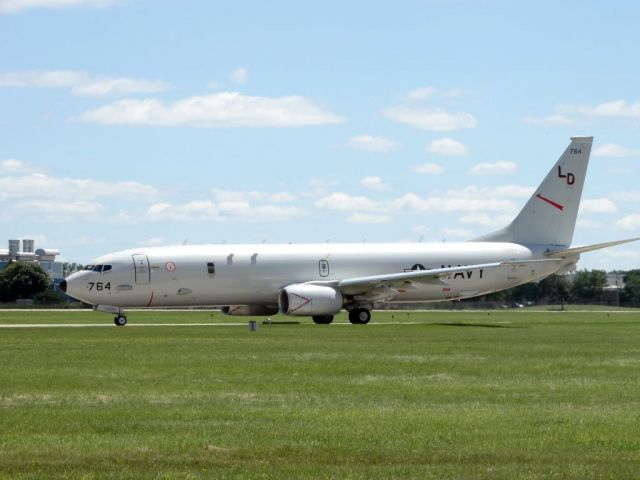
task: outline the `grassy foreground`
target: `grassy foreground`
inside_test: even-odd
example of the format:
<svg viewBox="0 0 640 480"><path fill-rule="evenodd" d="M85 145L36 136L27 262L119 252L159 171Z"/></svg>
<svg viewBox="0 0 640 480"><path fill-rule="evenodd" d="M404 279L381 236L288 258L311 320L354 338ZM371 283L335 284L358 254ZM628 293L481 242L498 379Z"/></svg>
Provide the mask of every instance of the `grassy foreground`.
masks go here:
<svg viewBox="0 0 640 480"><path fill-rule="evenodd" d="M637 478L640 474L640 313L556 313L509 311L499 312L375 313L373 324L316 326L312 324L262 326L253 334L244 326L134 326L141 323L245 322L248 318L230 318L204 312L131 312L128 327L0 329L0 477L5 478L505 478ZM111 316L87 312L0 312L0 323L111 323Z"/></svg>

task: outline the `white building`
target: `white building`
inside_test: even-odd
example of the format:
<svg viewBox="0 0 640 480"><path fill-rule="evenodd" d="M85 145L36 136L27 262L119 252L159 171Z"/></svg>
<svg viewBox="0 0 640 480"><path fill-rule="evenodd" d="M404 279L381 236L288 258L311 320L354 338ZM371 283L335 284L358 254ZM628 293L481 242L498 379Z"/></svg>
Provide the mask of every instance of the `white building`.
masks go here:
<svg viewBox="0 0 640 480"><path fill-rule="evenodd" d="M26 262L35 262L39 264L44 271L48 273L52 280L55 281L63 278L63 263L56 261L56 257L61 253L56 249L44 249L40 248L35 251L35 241L31 239L15 240L8 240L8 249L0 249L0 270L4 269L11 261ZM22 242L22 250L20 247Z"/></svg>

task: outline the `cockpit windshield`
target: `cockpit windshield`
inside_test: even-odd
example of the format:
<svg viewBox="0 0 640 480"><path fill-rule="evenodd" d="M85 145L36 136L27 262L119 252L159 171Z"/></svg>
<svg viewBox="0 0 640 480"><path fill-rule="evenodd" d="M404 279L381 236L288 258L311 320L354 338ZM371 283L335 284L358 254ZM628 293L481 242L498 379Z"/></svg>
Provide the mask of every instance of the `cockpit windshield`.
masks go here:
<svg viewBox="0 0 640 480"><path fill-rule="evenodd" d="M112 265L86 265L83 270L88 271L102 272L103 273L112 270Z"/></svg>

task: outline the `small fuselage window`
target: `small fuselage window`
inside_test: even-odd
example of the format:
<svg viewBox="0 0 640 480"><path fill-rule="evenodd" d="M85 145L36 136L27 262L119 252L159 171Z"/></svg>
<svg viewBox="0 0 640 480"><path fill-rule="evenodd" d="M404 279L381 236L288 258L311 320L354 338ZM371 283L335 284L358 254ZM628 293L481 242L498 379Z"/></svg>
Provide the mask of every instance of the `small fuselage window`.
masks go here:
<svg viewBox="0 0 640 480"><path fill-rule="evenodd" d="M215 266L213 262L208 262L207 265L207 269L208 275L213 276L215 275Z"/></svg>

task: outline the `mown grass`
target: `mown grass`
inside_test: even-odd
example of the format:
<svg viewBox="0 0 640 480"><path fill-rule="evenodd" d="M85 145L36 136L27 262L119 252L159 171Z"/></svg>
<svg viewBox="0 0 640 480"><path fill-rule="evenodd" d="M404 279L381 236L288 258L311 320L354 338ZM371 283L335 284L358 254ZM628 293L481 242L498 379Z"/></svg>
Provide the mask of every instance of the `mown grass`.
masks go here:
<svg viewBox="0 0 640 480"><path fill-rule="evenodd" d="M135 323L211 322L208 312L131 312L129 327L0 329L0 475L4 478L553 478L639 478L640 457L640 313L554 313L510 312L376 313L371 325L260 325L259 332L249 332L246 326L193 326L133 327ZM68 323L71 315L79 322L110 323L112 316L88 312L0 312L0 323Z"/></svg>

